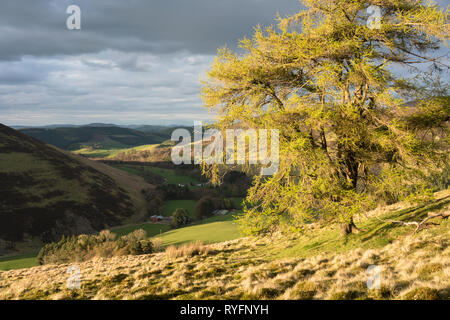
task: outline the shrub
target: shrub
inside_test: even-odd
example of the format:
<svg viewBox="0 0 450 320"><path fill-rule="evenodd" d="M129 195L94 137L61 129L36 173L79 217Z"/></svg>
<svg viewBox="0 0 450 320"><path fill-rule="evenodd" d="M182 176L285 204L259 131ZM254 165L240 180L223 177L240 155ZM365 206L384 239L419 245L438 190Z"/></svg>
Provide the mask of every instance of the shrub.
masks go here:
<svg viewBox="0 0 450 320"><path fill-rule="evenodd" d="M158 252L162 251L163 247L163 240L160 238L153 238L152 241L153 246L153 250L154 252Z"/></svg>
<svg viewBox="0 0 450 320"><path fill-rule="evenodd" d="M147 237L147 233L145 230L141 229L137 229L131 233L122 237L123 238L129 241L136 241L145 240Z"/></svg>
<svg viewBox="0 0 450 320"><path fill-rule="evenodd" d="M192 220L187 212L188 211L182 208L177 208L172 215L172 217L171 226L174 228L178 228L189 224L193 221Z"/></svg>
<svg viewBox="0 0 450 320"><path fill-rule="evenodd" d="M212 213L215 209L214 202L213 204L212 198L208 197L202 197L196 204L194 210L194 217L197 221L198 220L212 216Z"/></svg>
<svg viewBox="0 0 450 320"><path fill-rule="evenodd" d="M97 257L108 257L124 255L136 255L153 253L153 244L151 240L147 238L145 230L139 229L128 235L116 239L116 235L108 230L104 230L97 235L83 235L67 237L63 237L59 242L50 243L44 246L40 251L38 255L38 260L39 264L60 263L66 263L84 261Z"/></svg>
<svg viewBox="0 0 450 320"><path fill-rule="evenodd" d="M229 209L233 209L234 205L231 199L227 198L226 197L223 201L223 202L224 209L231 210Z"/></svg>
<svg viewBox="0 0 450 320"><path fill-rule="evenodd" d="M146 189L142 190L142 192L145 196L145 198L147 202L147 212L151 215L158 214L162 211L162 207L164 202L161 197L162 197L161 193L154 191L156 190L150 189Z"/></svg>

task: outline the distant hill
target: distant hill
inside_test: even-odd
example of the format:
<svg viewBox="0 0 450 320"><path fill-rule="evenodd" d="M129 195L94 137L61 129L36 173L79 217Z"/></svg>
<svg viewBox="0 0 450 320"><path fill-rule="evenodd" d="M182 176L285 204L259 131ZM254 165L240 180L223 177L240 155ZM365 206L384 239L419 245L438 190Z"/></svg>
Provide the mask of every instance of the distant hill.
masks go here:
<svg viewBox="0 0 450 320"><path fill-rule="evenodd" d="M29 126L17 125L9 126L12 128L16 130L26 129L37 128L51 128L68 127L78 127L77 125L65 124L52 124L54 125L38 126Z"/></svg>
<svg viewBox="0 0 450 320"><path fill-rule="evenodd" d="M142 208L145 208L145 200L140 192L142 188L149 186L143 180L120 171L65 152L41 142L22 133L0 124L0 239L15 242L37 238L48 241L57 239L62 235L95 232L107 227L118 225L125 221L130 221L134 215L141 215Z"/></svg>
<svg viewBox="0 0 450 320"><path fill-rule="evenodd" d="M168 126L148 125L139 125L141 126L135 125L137 126L129 126L129 128L148 133L157 133L162 134L168 137L167 139L170 139L172 133L175 129L179 128L183 128L189 130L192 134L193 130L193 127L178 125L180 126L173 126L175 125Z"/></svg>
<svg viewBox="0 0 450 320"><path fill-rule="evenodd" d="M166 130L162 131L144 132L128 128L124 128L112 125L91 124L89 125L78 127L39 128L33 128L21 129L20 131L27 135L49 144L65 150L77 150L86 147L93 147L98 149L117 148L128 148L143 145L160 143L170 138L170 134Z"/></svg>

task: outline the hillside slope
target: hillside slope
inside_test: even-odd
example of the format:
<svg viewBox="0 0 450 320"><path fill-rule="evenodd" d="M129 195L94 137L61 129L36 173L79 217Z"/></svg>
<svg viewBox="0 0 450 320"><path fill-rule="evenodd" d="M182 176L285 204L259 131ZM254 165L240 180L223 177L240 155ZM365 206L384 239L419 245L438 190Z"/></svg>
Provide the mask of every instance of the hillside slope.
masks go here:
<svg viewBox="0 0 450 320"><path fill-rule="evenodd" d="M15 242L37 237L44 240L54 240L65 234L89 233L111 226L117 225L136 214L139 209L136 201L142 201L139 191L146 185L143 180L103 165L66 153L0 124L0 239Z"/></svg>
<svg viewBox="0 0 450 320"><path fill-rule="evenodd" d="M123 128L115 126L100 126L98 127L91 125L76 127L48 128L34 128L22 129L21 132L44 142L65 150L76 150L85 147L91 147L97 149L128 148L141 145L160 143L165 140L170 138L170 134L164 132L150 132L146 133L136 130L127 128Z"/></svg>
<svg viewBox="0 0 450 320"><path fill-rule="evenodd" d="M436 220L435 225L412 235L413 227L383 222L379 219L394 219L404 221L423 218L431 211L449 210L450 195L448 190L441 194L435 203L418 207L393 206L372 212L367 220L358 222L369 231L343 239L338 236L339 232L335 227L320 228L316 226L302 234L287 236L276 235L265 238L243 238L202 247L195 245L189 250L168 250L150 255L101 258L75 264L80 270L81 288L72 290L67 288L68 264L43 266L26 269L0 272L0 299L450 299L450 220ZM377 268L379 278L370 272L371 265ZM374 283L375 287L369 287L367 280L380 279Z"/></svg>

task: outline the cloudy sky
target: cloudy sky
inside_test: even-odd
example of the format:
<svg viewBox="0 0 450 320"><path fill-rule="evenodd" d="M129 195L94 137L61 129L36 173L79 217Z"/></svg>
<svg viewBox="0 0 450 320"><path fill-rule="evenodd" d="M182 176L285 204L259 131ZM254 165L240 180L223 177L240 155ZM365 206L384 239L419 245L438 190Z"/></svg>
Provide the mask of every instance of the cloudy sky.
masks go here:
<svg viewBox="0 0 450 320"><path fill-rule="evenodd" d="M123 124L192 124L192 120L207 120L212 117L203 107L199 95L199 80L205 73L219 47L227 46L234 48L239 38L251 34L255 25L273 25L277 12L284 16L300 10L299 0L59 0L0 0L0 123L10 125L81 124L96 122ZM67 30L67 6L77 4L81 9L81 30Z"/></svg>

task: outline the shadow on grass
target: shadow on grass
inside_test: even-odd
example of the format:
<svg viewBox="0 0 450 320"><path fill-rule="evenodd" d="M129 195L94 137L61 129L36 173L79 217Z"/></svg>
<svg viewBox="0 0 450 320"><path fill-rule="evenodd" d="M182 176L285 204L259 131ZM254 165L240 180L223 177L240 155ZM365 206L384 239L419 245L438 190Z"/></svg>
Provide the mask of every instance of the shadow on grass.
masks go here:
<svg viewBox="0 0 450 320"><path fill-rule="evenodd" d="M372 219L363 226L364 229L371 230L358 235L361 242L366 242L383 235L395 235L404 234L412 231L411 227L405 226L390 222L387 220L404 221L402 222L419 221L425 218L428 212L440 209L450 203L450 197L446 197L435 202L401 210L391 213L383 217L381 221L375 218Z"/></svg>

